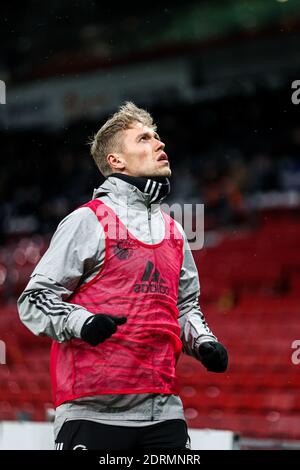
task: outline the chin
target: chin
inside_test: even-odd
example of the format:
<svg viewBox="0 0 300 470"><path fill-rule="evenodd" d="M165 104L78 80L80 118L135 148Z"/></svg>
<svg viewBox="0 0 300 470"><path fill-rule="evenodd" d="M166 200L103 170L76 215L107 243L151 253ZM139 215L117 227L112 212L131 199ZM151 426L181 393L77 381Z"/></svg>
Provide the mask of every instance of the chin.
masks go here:
<svg viewBox="0 0 300 470"><path fill-rule="evenodd" d="M170 169L166 169L166 170L162 176L169 177L170 177L172 173Z"/></svg>
<svg viewBox="0 0 300 470"><path fill-rule="evenodd" d="M171 175L171 170L168 166L167 168L163 168L157 169L152 172L147 172L141 173L138 175L136 176L141 176L149 178L162 177L164 177L169 178Z"/></svg>
<svg viewBox="0 0 300 470"><path fill-rule="evenodd" d="M165 168L161 169L154 175L153 176L170 177L172 172L171 172L170 168Z"/></svg>

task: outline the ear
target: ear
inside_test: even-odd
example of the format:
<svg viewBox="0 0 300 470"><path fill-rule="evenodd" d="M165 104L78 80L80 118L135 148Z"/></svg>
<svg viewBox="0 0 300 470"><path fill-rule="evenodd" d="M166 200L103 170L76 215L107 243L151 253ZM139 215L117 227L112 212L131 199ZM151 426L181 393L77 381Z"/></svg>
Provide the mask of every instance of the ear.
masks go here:
<svg viewBox="0 0 300 470"><path fill-rule="evenodd" d="M125 168L125 164L124 160L119 153L112 153L107 155L107 161L112 170L124 170Z"/></svg>

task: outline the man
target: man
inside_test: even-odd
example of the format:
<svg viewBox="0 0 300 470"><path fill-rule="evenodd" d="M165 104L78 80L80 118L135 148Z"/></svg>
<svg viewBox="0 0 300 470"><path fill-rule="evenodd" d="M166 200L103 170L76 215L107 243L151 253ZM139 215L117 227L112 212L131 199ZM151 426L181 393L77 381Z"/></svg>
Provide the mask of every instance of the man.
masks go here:
<svg viewBox="0 0 300 470"><path fill-rule="evenodd" d="M159 209L159 203L169 192L170 163L151 116L144 110L129 102L122 106L101 128L95 136L91 146L91 153L99 169L107 179L94 193L93 200L68 215L59 225L52 239L48 250L37 265L25 290L18 300L20 318L31 331L38 335L48 335L54 340L51 352L51 378L56 409L55 434L57 449L94 449L98 450L164 448L183 449L188 447L189 439L181 401L178 395L175 372L175 366L181 351L196 358L211 372L224 372L227 367L227 352L209 329L198 304L199 288L198 274L182 227Z"/></svg>

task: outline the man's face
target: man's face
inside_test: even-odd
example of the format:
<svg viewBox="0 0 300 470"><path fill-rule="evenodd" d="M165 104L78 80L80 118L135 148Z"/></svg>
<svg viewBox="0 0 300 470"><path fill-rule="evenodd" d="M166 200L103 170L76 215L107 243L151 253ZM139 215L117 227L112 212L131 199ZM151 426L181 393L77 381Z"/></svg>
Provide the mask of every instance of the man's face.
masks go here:
<svg viewBox="0 0 300 470"><path fill-rule="evenodd" d="M121 150L118 154L123 166L120 170L125 174L132 176L155 177L159 176L164 177L169 177L171 173L170 167L167 155L163 150L165 145L160 139L157 133L150 128L142 124L137 122L130 128L122 132L123 141L121 146Z"/></svg>

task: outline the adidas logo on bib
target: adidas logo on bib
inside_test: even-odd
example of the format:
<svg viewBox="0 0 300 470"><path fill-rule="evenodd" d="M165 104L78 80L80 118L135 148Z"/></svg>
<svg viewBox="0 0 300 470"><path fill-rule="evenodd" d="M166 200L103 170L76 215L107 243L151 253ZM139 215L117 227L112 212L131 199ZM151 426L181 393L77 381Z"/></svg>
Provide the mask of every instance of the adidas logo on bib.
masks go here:
<svg viewBox="0 0 300 470"><path fill-rule="evenodd" d="M134 292L139 293L154 293L169 294L169 288L166 284L166 282L161 276L159 272L151 261L148 261L141 279L141 283L136 283L134 286Z"/></svg>

